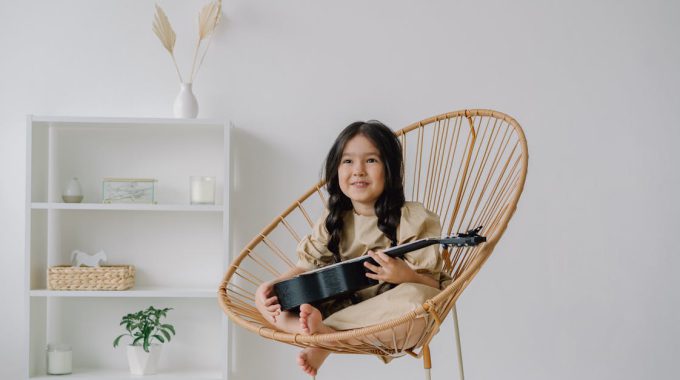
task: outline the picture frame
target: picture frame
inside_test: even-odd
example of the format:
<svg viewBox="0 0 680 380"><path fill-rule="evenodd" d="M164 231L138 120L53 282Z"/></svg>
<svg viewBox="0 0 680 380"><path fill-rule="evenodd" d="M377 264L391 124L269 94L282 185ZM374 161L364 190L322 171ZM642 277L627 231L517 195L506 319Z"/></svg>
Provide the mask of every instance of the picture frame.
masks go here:
<svg viewBox="0 0 680 380"><path fill-rule="evenodd" d="M148 178L104 178L102 186L102 203L110 204L115 203L155 204L155 189L156 179Z"/></svg>

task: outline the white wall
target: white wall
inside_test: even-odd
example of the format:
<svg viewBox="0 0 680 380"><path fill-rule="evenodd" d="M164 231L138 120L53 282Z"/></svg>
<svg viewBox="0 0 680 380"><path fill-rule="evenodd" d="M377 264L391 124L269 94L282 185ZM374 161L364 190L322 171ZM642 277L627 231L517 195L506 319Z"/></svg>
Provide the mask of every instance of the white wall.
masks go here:
<svg viewBox="0 0 680 380"><path fill-rule="evenodd" d="M678 249L680 174L678 163L680 89L680 3L672 1L371 1L231 0L224 3L224 22L194 85L201 106L200 117L231 119L238 127L233 136L235 147L234 246L238 248L313 181L317 180L323 156L336 133L352 120L376 118L396 128L428 116L467 107L493 108L513 115L525 128L531 156L527 185L517 213L496 252L458 302L468 379L605 379L676 378L680 351ZM171 116L171 105L179 87L171 61L151 31L153 1L32 1L0 1L0 161L2 165L0 228L2 287L0 378L19 378L23 373L23 259L26 114L104 116ZM294 363L295 350L238 330L234 379L301 378ZM324 379L413 378L420 375L421 363L405 357L386 366L371 358L331 357L322 371ZM202 1L161 0L178 34L177 58L185 73L190 65L195 17ZM450 319L432 345L434 378L453 378L456 369Z"/></svg>

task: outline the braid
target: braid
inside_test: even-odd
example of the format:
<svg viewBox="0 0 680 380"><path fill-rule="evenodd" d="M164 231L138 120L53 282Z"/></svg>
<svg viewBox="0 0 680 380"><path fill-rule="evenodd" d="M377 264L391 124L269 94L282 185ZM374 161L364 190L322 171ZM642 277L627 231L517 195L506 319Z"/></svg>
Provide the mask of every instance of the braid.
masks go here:
<svg viewBox="0 0 680 380"><path fill-rule="evenodd" d="M403 186L403 161L401 145L398 139L393 133L388 140L383 143L382 154L385 165L385 187L383 192L375 204L375 212L378 218L378 227L390 240L394 247L397 243L397 236L396 231L401 219L401 209L405 203L405 198Z"/></svg>
<svg viewBox="0 0 680 380"><path fill-rule="evenodd" d="M376 203L375 209L378 220L378 229L385 234L391 242L393 246L397 245L397 230L401 217L401 208L404 204L403 197L401 202L395 202L395 200L391 200L386 196L381 196L379 200Z"/></svg>
<svg viewBox="0 0 680 380"><path fill-rule="evenodd" d="M326 228L329 233L330 238L327 244L328 249L332 252L336 263L341 261L339 242L340 243L344 223L343 216L346 211L352 208L351 203L348 198L340 192L330 195L328 202L329 215L326 217L325 224Z"/></svg>

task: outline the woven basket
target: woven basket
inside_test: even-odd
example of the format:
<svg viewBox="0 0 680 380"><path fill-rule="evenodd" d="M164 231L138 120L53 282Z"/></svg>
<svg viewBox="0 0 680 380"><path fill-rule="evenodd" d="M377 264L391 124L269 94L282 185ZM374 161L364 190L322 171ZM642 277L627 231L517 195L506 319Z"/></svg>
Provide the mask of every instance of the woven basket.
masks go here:
<svg viewBox="0 0 680 380"><path fill-rule="evenodd" d="M48 289L53 290L125 290L130 288L134 285L135 275L135 270L134 266L128 265L115 265L96 267L74 267L66 265L49 267L48 272Z"/></svg>

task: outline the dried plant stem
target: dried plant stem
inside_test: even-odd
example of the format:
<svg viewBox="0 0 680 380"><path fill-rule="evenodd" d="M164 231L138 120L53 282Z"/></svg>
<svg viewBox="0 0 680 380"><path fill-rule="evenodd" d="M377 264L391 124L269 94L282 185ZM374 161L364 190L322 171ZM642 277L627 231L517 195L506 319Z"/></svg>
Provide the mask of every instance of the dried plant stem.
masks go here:
<svg viewBox="0 0 680 380"><path fill-rule="evenodd" d="M199 34L191 70L190 77L192 81L200 68L210 45L211 40L217 25L218 25L221 18L221 0L214 1L204 6L201 10L198 17L199 23ZM207 37L209 37L208 43L205 46L198 67L196 67L197 58L198 58L202 43Z"/></svg>
<svg viewBox="0 0 680 380"><path fill-rule="evenodd" d="M193 81L196 71L195 70L198 53L201 45L202 40L199 36L199 38L196 45L192 66L190 74L190 82L194 82ZM200 69L200 64L199 67Z"/></svg>
<svg viewBox="0 0 680 380"><path fill-rule="evenodd" d="M196 70L197 73L200 68L201 68L206 55L213 37L214 33L211 33L208 39L208 41L202 55L197 69ZM194 73L192 71L192 79L193 77Z"/></svg>
<svg viewBox="0 0 680 380"><path fill-rule="evenodd" d="M170 53L171 56L175 67L180 81L181 83L185 83L184 82L177 64L175 57L173 53Z"/></svg>

